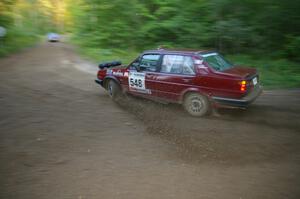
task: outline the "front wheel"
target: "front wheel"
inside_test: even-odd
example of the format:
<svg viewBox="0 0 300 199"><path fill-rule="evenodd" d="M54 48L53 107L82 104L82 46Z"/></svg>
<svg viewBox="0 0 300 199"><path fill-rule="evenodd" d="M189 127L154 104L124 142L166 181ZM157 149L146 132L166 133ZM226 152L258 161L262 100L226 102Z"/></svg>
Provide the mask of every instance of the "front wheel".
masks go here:
<svg viewBox="0 0 300 199"><path fill-rule="evenodd" d="M109 94L110 97L114 100L118 100L120 98L121 94L121 89L119 84L118 84L113 80L109 80L109 82L107 84L107 90Z"/></svg>
<svg viewBox="0 0 300 199"><path fill-rule="evenodd" d="M196 117L200 117L205 115L209 113L211 108L210 105L208 98L206 96L196 93L189 93L184 99L183 105L185 110L191 115Z"/></svg>

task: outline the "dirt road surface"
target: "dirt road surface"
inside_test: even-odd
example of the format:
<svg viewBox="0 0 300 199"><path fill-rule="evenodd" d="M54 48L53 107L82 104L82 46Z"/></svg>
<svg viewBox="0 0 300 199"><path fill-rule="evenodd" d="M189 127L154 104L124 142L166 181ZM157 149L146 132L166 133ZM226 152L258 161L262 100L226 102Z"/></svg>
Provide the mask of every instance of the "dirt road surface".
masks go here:
<svg viewBox="0 0 300 199"><path fill-rule="evenodd" d="M191 199L195 198L212 199L218 198L227 199L267 199L300 198L300 89L288 90L267 91L247 110L220 110L220 116L212 116L204 118L195 118L188 116L178 105L164 105L128 96L118 104L112 102L104 90L94 83L95 74L97 70L96 65L80 59L69 45L62 43L43 43L35 47L0 60L0 199L63 199L67 198L82 199L114 198L119 199L162 199L174 198Z"/></svg>

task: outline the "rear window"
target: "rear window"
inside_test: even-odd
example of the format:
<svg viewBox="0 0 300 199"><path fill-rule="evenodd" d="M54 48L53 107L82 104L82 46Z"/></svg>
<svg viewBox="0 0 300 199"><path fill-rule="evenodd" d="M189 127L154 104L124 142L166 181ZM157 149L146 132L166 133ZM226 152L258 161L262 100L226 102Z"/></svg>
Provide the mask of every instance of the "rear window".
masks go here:
<svg viewBox="0 0 300 199"><path fill-rule="evenodd" d="M221 55L217 53L208 53L206 54L200 54L203 58L204 61L208 63L209 66L218 71L223 71L229 69L233 67L233 64L232 64L228 61Z"/></svg>

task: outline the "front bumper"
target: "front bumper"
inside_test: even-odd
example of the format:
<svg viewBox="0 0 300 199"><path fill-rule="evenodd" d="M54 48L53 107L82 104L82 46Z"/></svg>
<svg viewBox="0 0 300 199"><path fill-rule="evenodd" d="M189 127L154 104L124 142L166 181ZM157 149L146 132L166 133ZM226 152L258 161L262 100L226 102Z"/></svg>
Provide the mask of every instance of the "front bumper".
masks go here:
<svg viewBox="0 0 300 199"><path fill-rule="evenodd" d="M262 92L262 87L260 86L258 86L246 96L240 99L225 98L221 97L212 97L213 100L217 103L221 105L223 105L233 107L237 107L244 108L246 107L254 101Z"/></svg>
<svg viewBox="0 0 300 199"><path fill-rule="evenodd" d="M48 41L53 42L58 42L60 40L57 38L48 38Z"/></svg>
<svg viewBox="0 0 300 199"><path fill-rule="evenodd" d="M103 80L97 79L96 78L95 82L103 87Z"/></svg>

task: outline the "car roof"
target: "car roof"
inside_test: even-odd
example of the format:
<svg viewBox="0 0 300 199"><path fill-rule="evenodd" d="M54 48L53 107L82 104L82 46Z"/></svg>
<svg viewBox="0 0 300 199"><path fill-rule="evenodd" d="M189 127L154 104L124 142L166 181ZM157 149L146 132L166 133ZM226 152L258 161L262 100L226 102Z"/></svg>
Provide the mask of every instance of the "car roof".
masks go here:
<svg viewBox="0 0 300 199"><path fill-rule="evenodd" d="M160 49L150 50L144 51L143 54L174 54L180 54L191 55L204 54L213 52L217 52L216 51L209 49L211 50L207 50L191 49L170 49L158 48Z"/></svg>

